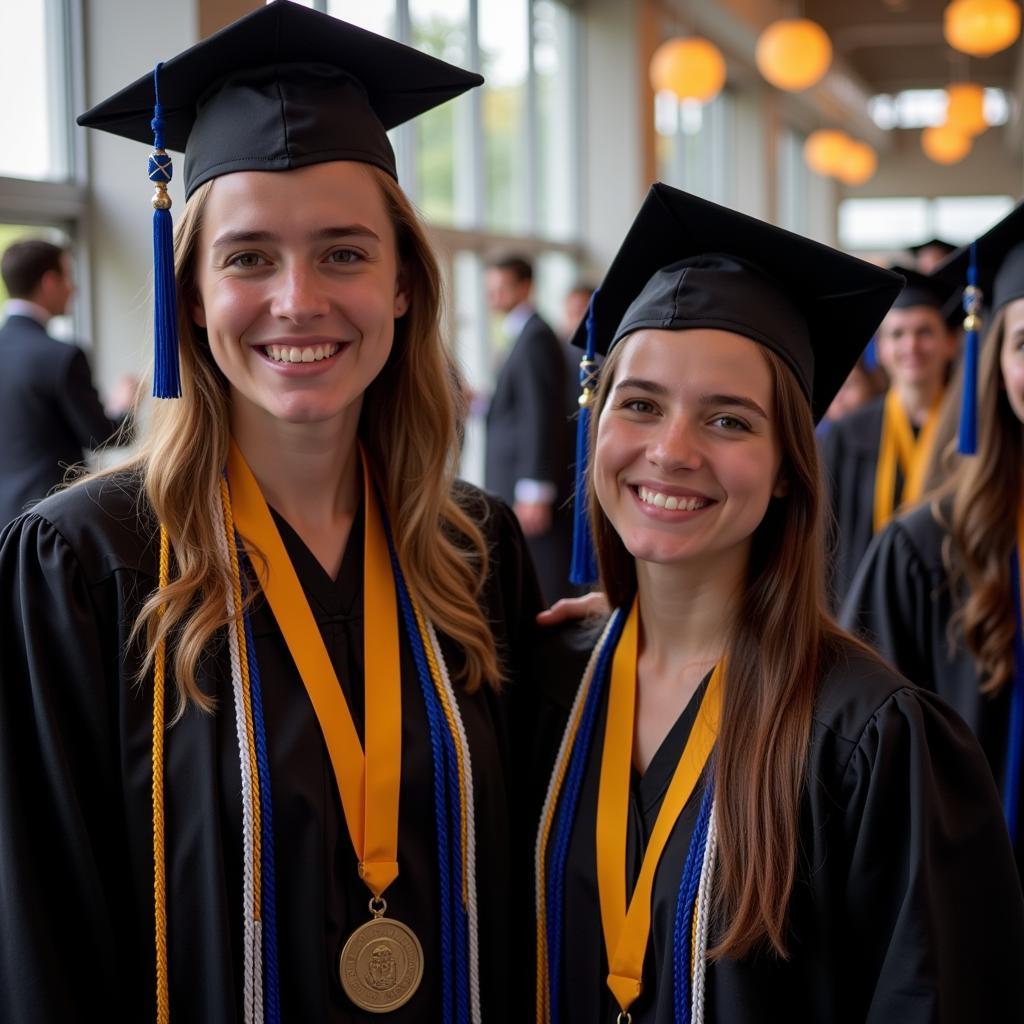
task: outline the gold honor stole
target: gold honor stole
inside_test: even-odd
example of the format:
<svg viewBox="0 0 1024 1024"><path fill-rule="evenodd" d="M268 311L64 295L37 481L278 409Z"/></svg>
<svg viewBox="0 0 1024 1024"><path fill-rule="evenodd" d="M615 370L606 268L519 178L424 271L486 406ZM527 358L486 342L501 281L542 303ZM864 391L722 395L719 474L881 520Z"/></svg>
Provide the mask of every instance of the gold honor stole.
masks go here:
<svg viewBox="0 0 1024 1024"><path fill-rule="evenodd" d="M655 873L670 834L702 775L719 730L723 673L722 663L714 669L686 744L658 814L631 899L626 898L626 846L628 807L635 722L639 625L639 600L634 600L613 658L607 717L602 747L596 829L597 876L602 925L609 970L607 982L621 1009L620 1020L628 1020L627 1009L641 993L644 960L650 932L652 891Z"/></svg>
<svg viewBox="0 0 1024 1024"><path fill-rule="evenodd" d="M902 472L904 481L900 505L910 505L917 501L922 492L926 465L933 446L943 396L941 392L934 401L919 435L915 440L910 420L895 390L890 388L885 397L880 446L876 466L873 513L873 532L878 533L892 517L897 507L895 497L897 465Z"/></svg>
<svg viewBox="0 0 1024 1024"><path fill-rule="evenodd" d="M383 916L387 905L381 896L397 875L402 713L399 632L396 588L384 526L365 454L361 457L365 506L364 635L365 752L361 744L342 689L300 583L257 482L233 439L228 456L227 474L236 526L254 566L260 566L259 552L267 566L259 581L311 701L328 751L361 879L372 894L369 907L374 919L357 928L342 951L339 970L347 994L360 1007L377 1012L393 1009L411 997L422 976L422 949L413 932L400 922ZM367 950L382 944L394 946L406 969L391 1004L383 1006L365 983Z"/></svg>

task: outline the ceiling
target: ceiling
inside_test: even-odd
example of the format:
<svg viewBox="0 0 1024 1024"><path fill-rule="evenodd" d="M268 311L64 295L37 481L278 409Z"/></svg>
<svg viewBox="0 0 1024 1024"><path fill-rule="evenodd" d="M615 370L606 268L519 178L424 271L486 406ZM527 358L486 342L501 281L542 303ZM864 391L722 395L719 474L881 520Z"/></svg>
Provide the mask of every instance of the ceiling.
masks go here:
<svg viewBox="0 0 1024 1024"><path fill-rule="evenodd" d="M1012 90L1022 52L1022 41L986 59L972 58L953 50L945 41L942 32L942 20L947 0L805 0L800 5L802 15L820 23L828 32L837 55L862 80L869 93L890 93L911 88L942 87L952 81L968 80Z"/></svg>

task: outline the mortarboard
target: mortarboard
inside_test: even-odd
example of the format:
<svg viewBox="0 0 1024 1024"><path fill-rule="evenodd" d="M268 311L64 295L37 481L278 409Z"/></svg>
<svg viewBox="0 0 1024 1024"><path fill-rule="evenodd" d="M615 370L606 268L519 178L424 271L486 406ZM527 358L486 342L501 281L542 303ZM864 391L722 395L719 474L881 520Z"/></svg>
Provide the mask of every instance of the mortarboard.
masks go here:
<svg viewBox="0 0 1024 1024"><path fill-rule="evenodd" d="M626 335L643 328L678 330L707 327L735 332L771 349L789 366L803 390L816 421L821 418L902 287L903 279L898 275L798 235L660 183L653 185L592 301L587 320L571 341L587 350L584 368L596 353L606 354ZM577 456L577 540L574 544L573 582L582 582L593 567L593 553L587 550L583 479L586 461L584 429L593 371L585 372Z"/></svg>
<svg viewBox="0 0 1024 1024"><path fill-rule="evenodd" d="M959 448L960 454L974 454L976 450L977 400L977 371L982 305L993 315L1009 302L1024 297L1024 203L1020 203L993 227L973 241L953 252L936 267L932 274L950 286L964 285L965 345Z"/></svg>
<svg viewBox="0 0 1024 1024"><path fill-rule="evenodd" d="M185 152L185 195L190 196L199 185L220 175L243 170L281 171L336 160L364 162L397 177L394 155L386 131L482 83L483 78L414 49L287 0L275 0L172 58L81 116L77 123L154 145L149 177L156 185L154 228L157 354L154 393L166 398L178 394L170 214L166 186L172 170L164 147Z"/></svg>
<svg viewBox="0 0 1024 1024"><path fill-rule="evenodd" d="M957 247L946 241L936 237L934 237L913 245L907 247L907 251L916 256L923 250L929 248L940 248L947 254L953 252Z"/></svg>

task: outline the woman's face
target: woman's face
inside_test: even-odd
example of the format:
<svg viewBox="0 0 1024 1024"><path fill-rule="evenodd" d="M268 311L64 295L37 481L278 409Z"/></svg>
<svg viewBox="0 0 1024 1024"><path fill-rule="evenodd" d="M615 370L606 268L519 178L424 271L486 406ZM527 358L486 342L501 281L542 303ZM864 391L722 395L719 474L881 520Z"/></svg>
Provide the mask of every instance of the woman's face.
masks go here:
<svg viewBox="0 0 1024 1024"><path fill-rule="evenodd" d="M286 172L237 172L214 180L204 212L197 253L197 291L191 311L196 323L207 330L213 358L230 383L233 404L250 406L249 411L292 423L316 423L359 415L363 393L384 366L393 345L395 319L405 313L408 303L401 286L395 235L380 189L366 164L332 161Z"/></svg>
<svg viewBox="0 0 1024 1024"><path fill-rule="evenodd" d="M1008 303L1005 308L1002 346L1000 356L1000 361L1003 380L1010 405L1018 419L1024 424L1024 297Z"/></svg>
<svg viewBox="0 0 1024 1024"><path fill-rule="evenodd" d="M637 559L653 563L705 565L710 571L725 558L736 568L746 565L752 535L762 519L772 496L784 492L779 480L781 452L774 420L773 383L770 367L756 343L736 334L713 328L682 331L642 330L625 339L599 423L594 459L595 489L602 508L627 549Z"/></svg>

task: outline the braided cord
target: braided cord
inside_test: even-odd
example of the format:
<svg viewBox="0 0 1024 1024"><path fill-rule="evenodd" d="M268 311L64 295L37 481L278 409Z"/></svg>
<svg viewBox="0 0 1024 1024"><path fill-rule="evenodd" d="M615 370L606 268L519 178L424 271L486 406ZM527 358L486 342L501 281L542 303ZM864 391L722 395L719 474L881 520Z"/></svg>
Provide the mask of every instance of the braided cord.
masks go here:
<svg viewBox="0 0 1024 1024"><path fill-rule="evenodd" d="M546 1024L550 1017L549 996L549 971L547 945L547 849L556 807L588 694L593 680L596 665L608 631L612 624L609 620L601 637L592 650L566 724L549 781L542 810L535 848L535 895L537 968L535 1016L538 1024Z"/></svg>
<svg viewBox="0 0 1024 1024"><path fill-rule="evenodd" d="M691 975L693 968L692 954L696 946L694 935L696 924L696 907L713 797L713 783L709 780L705 787L693 832L690 841L678 891L673 932L673 970L674 1018L675 1024L691 1024Z"/></svg>
<svg viewBox="0 0 1024 1024"><path fill-rule="evenodd" d="M436 631L414 602L414 608L421 631L425 636L428 662L439 694L444 702L450 730L457 741L463 843L462 848L464 905L468 923L468 958L470 1013L472 1024L481 1024L482 1016L480 992L478 896L476 878L476 831L474 786L470 748L459 706Z"/></svg>
<svg viewBox="0 0 1024 1024"><path fill-rule="evenodd" d="M548 883L548 935L549 1014L552 1024L558 1024L561 1014L561 968L562 956L565 866L581 788L597 718L597 712L609 673L609 665L621 634L626 617L618 610L609 623L595 668L593 681L583 711L566 778L557 820Z"/></svg>
<svg viewBox="0 0 1024 1024"><path fill-rule="evenodd" d="M152 820L154 881L156 998L157 1024L170 1024L167 932L164 782L165 681L166 639L162 635L155 651L152 729ZM170 544L166 529L161 523L158 586L161 591L169 585ZM161 606L157 616L164 614Z"/></svg>
<svg viewBox="0 0 1024 1024"><path fill-rule="evenodd" d="M256 751L261 797L262 899L261 928L264 971L264 1007L266 1024L280 1024L281 1019L276 924L276 896L272 799L269 758L265 726L261 679L255 651L250 612L246 606L243 617L251 688ZM241 538L235 533L236 547L240 554L244 551ZM243 583L249 577L242 575Z"/></svg>
<svg viewBox="0 0 1024 1024"><path fill-rule="evenodd" d="M241 783L243 884L242 901L243 925L243 1019L246 1024L256 1022L256 990L257 956L255 920L254 842L255 824L253 817L254 806L252 795L253 776L249 750L239 635L236 628L228 628L227 633ZM225 490L222 486L219 504L225 530L216 532L221 556L230 567L232 560L226 530L229 518L228 509L230 502L225 502ZM234 593L230 591L227 598L227 609L230 620L235 623L241 612L235 604Z"/></svg>
<svg viewBox="0 0 1024 1024"><path fill-rule="evenodd" d="M716 798L713 798L711 807L695 911L695 936L694 941L691 1016L691 1024L704 1024L707 958L712 902L712 891L717 855Z"/></svg>

